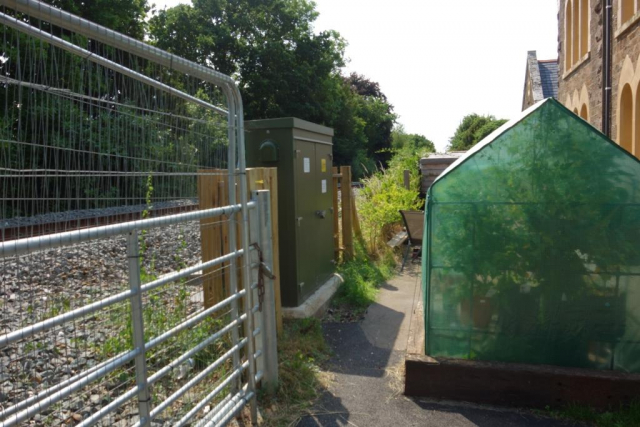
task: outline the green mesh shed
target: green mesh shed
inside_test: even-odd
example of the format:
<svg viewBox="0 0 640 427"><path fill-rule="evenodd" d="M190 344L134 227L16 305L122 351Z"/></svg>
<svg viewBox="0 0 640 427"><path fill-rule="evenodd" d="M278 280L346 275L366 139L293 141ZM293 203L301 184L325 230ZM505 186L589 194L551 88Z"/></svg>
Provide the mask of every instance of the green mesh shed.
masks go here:
<svg viewBox="0 0 640 427"><path fill-rule="evenodd" d="M433 184L428 193L423 255L423 294L425 298L426 354L431 356L553 365L640 372L640 162L583 120L551 98L524 111L522 116L504 125L451 165Z"/></svg>

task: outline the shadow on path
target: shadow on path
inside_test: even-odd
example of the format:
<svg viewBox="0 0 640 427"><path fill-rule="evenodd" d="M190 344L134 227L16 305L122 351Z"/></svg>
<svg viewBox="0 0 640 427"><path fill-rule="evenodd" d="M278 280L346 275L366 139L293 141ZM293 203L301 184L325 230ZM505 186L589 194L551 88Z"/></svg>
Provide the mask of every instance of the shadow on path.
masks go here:
<svg viewBox="0 0 640 427"><path fill-rule="evenodd" d="M536 416L531 413L454 403L440 402L406 398L393 389L392 385L405 383L403 378L393 378L401 372L397 369L403 363L408 337L409 322L416 288L419 284L419 267L405 268L405 272L382 286L377 303L371 305L362 323L327 323L323 325L324 335L334 354L325 367L335 377L308 415L298 422L297 427L333 426L370 427L403 426L474 426L485 427L530 426L535 427L576 425Z"/></svg>

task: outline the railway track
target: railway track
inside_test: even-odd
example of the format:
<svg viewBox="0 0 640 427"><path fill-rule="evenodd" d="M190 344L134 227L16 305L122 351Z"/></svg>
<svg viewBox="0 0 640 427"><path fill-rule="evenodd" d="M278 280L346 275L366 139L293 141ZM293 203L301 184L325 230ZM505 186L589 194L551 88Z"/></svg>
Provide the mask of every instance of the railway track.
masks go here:
<svg viewBox="0 0 640 427"><path fill-rule="evenodd" d="M129 207L126 212L122 212L120 208L110 208L100 210L100 214L73 215L73 211L64 213L69 217L60 219L47 219L47 214L39 221L20 225L20 219L7 220L0 228L0 241L4 242L29 237L34 237L57 233L77 230L132 221L142 219L144 212L148 212L147 217L159 217L198 210L198 203L192 200L183 200L177 205L153 207L149 209L144 205ZM79 211L84 213L88 211Z"/></svg>

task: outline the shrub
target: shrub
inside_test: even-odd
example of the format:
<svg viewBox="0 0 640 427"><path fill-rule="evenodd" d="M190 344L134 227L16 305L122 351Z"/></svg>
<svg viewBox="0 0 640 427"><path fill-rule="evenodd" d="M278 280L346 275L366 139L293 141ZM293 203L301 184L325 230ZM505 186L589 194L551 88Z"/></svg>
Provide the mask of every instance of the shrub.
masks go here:
<svg viewBox="0 0 640 427"><path fill-rule="evenodd" d="M400 210L408 210L419 209L423 203L419 198L420 177L418 163L420 158L424 153L416 150L411 147L406 147L396 151L387 168L376 171L370 177L363 180L364 187L360 192L358 198L358 212L360 216L367 250L372 255L378 257L385 247L385 243L391 236L395 226L401 223ZM403 176L404 170L410 170L410 189L405 189Z"/></svg>

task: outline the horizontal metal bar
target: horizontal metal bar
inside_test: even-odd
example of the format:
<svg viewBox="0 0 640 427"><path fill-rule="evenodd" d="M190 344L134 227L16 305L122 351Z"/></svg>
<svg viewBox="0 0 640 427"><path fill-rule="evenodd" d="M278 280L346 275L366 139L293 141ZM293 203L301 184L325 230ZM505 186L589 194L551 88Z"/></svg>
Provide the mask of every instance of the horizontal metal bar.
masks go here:
<svg viewBox="0 0 640 427"><path fill-rule="evenodd" d="M178 333L192 326L196 325L211 314L230 304L234 301L242 297L246 294L246 290L242 290L235 294L194 316L179 324L178 325L146 343L145 347L145 351L152 349Z"/></svg>
<svg viewBox="0 0 640 427"><path fill-rule="evenodd" d="M124 352L75 375L70 378L59 383L47 389L42 391L37 394L19 402L14 405L0 411L0 418L4 418L38 401L55 393L68 385L73 383L103 367L115 361L119 358L126 356L127 352ZM134 353L138 353L134 349Z"/></svg>
<svg viewBox="0 0 640 427"><path fill-rule="evenodd" d="M4 24L50 44L72 53L80 57L100 65L124 75L166 92L172 95L186 100L195 104L214 111L226 117L228 113L226 110L190 95L119 64L80 47L68 41L55 36L40 29L3 13L0 13L0 22Z"/></svg>
<svg viewBox="0 0 640 427"><path fill-rule="evenodd" d="M244 249L240 249L235 252L227 254L206 262L197 264L193 266L168 274L160 278L146 284L141 287L142 293L147 292L161 286L191 275L195 273L229 261L235 258L241 257L244 253Z"/></svg>
<svg viewBox="0 0 640 427"><path fill-rule="evenodd" d="M107 307L127 299L132 295L131 289L123 292L59 315L9 333L0 337L0 349L16 341L30 337L37 333L42 332L65 323Z"/></svg>
<svg viewBox="0 0 640 427"><path fill-rule="evenodd" d="M109 306L125 300L133 295L131 289L120 293L43 321L20 329L0 337L0 349L12 343L32 336L36 334L92 313ZM236 252L228 254L206 262L197 264L193 266L167 275L142 286L141 291L147 292L163 285L170 283L197 272L229 261L243 255L243 248Z"/></svg>
<svg viewBox="0 0 640 427"><path fill-rule="evenodd" d="M120 48L133 54L165 66L202 79L218 85L236 85L232 78L213 69L193 62L112 30L89 21L36 0L3 0L3 4L15 10L86 36L92 39Z"/></svg>
<svg viewBox="0 0 640 427"><path fill-rule="evenodd" d="M211 419L204 427L214 427L225 426L238 413L253 399L254 393L251 391L247 392L241 391L232 398L231 401L224 406L219 414Z"/></svg>
<svg viewBox="0 0 640 427"><path fill-rule="evenodd" d="M129 400L137 396L140 387L136 386L131 389L111 402L106 406L100 408L97 412L93 414L88 418L84 419L80 424L75 425L75 427L87 427L92 426L107 415L120 407L124 403Z"/></svg>
<svg viewBox="0 0 640 427"><path fill-rule="evenodd" d="M42 236L32 237L0 243L0 256L3 257L23 255L35 251L67 246L87 241L112 237L138 230L169 226L180 223L225 215L232 215L241 210L241 205L235 205L189 212L121 223L65 232ZM251 202L254 208L256 202Z"/></svg>
<svg viewBox="0 0 640 427"><path fill-rule="evenodd" d="M244 314L243 315L229 323L225 327L213 334L203 341L177 358L149 377L148 380L149 385L151 385L163 377L173 369L186 361L192 356L203 349L208 345L215 341L228 332L234 327L239 327L248 315Z"/></svg>
<svg viewBox="0 0 640 427"><path fill-rule="evenodd" d="M197 404L174 425L174 427L181 427L186 424L189 420L203 408L212 400L227 386L235 379L241 375L244 370L248 367L248 361L245 361L241 366L241 367L235 370L228 376ZM218 405L223 406L219 404L211 410L215 412ZM230 400L231 395L226 397Z"/></svg>
<svg viewBox="0 0 640 427"><path fill-rule="evenodd" d="M234 395L228 395L220 402L207 414L192 427L202 427L210 422L214 417L217 418L224 413L223 408L227 408L230 400L242 393L246 393L248 388L248 384L244 384L240 391ZM262 371L258 371L255 377L255 381L258 382L264 377ZM248 361L244 363L248 365Z"/></svg>
<svg viewBox="0 0 640 427"><path fill-rule="evenodd" d="M199 373L193 378L186 383L170 396L157 406L151 411L151 421L177 400L179 398L192 388L213 371L219 367L236 352L243 348L249 341L248 338L245 338L237 344L233 346L219 358L205 369ZM134 424L134 427L140 427L140 422Z"/></svg>
<svg viewBox="0 0 640 427"><path fill-rule="evenodd" d="M9 427L21 422L26 419L35 415L81 388L101 377L111 372L117 368L134 359L139 354L139 350L133 350L125 354L121 357L97 370L68 386L58 391L50 396L40 400L35 404L20 412L2 421L0 427Z"/></svg>

